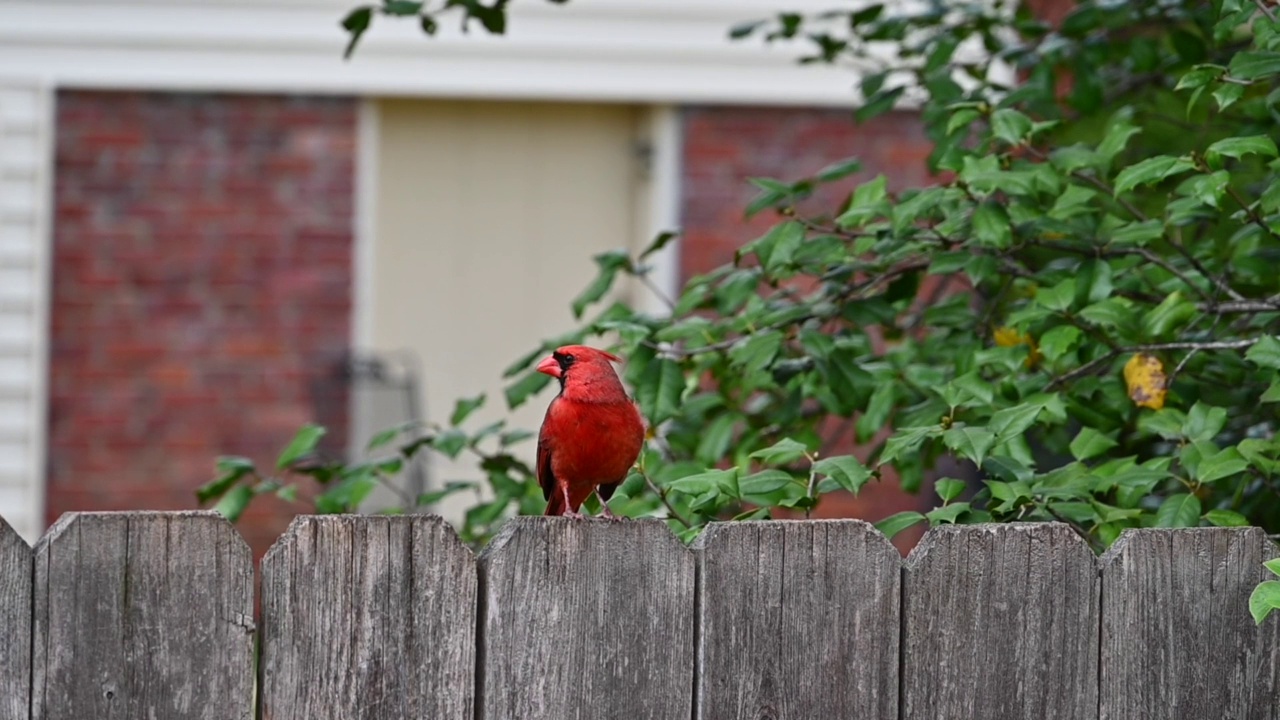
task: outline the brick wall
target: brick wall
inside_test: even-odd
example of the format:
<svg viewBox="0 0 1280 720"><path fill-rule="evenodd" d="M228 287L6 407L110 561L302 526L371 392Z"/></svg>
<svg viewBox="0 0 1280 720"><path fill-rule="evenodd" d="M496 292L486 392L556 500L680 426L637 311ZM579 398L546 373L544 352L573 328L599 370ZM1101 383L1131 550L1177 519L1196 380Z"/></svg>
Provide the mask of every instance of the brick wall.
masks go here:
<svg viewBox="0 0 1280 720"><path fill-rule="evenodd" d="M792 181L810 175L831 163L851 157L861 158L864 170L846 181L829 186L805 204L809 210L831 212L857 183L884 172L892 191L931 183L925 161L931 149L917 115L893 112L856 127L849 111L717 107L687 109L684 114L684 136L681 267L683 279L731 261L736 248L760 235L779 220L775 213L763 212L747 222L742 211L758 191L747 180L758 176ZM814 514L823 517L864 517L875 521L901 510L931 507L931 495L912 496L899 491L893 478L867 486L857 499L842 494L827 497ZM921 531L900 534L896 542L903 551L914 545Z"/></svg>
<svg viewBox="0 0 1280 720"><path fill-rule="evenodd" d="M48 521L74 510L194 508L194 488L210 478L216 454L242 454L268 463L302 423L316 419L330 427L333 448L345 443L345 391L337 371L348 346L351 309L355 104L345 99L73 91L58 95L51 347ZM245 515L240 528L257 553L265 551L297 509L273 498Z"/></svg>

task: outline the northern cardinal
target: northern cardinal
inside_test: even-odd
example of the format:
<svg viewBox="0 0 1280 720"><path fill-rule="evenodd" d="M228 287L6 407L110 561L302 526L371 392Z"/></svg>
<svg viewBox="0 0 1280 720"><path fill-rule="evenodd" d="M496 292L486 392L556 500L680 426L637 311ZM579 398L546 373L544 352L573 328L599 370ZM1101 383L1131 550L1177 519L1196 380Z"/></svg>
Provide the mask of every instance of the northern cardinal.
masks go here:
<svg viewBox="0 0 1280 720"><path fill-rule="evenodd" d="M586 346L570 345L561 347L539 363L536 369L559 380L561 391L550 403L540 430L537 448L537 476L548 504L544 514L583 517L577 510L593 491L598 492L605 517L614 517L605 503L624 479L638 456L646 435L639 411L627 395L611 362L620 362L619 358L607 352Z"/></svg>

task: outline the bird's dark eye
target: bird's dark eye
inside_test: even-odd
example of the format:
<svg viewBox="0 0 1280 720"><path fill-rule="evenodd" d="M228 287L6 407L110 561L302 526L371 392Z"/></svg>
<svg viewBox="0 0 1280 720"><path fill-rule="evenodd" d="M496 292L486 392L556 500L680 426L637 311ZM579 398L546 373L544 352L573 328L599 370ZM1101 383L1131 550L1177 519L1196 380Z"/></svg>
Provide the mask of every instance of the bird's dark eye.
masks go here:
<svg viewBox="0 0 1280 720"><path fill-rule="evenodd" d="M571 354L563 354L563 360L567 363L571 363L575 361L575 357Z"/></svg>

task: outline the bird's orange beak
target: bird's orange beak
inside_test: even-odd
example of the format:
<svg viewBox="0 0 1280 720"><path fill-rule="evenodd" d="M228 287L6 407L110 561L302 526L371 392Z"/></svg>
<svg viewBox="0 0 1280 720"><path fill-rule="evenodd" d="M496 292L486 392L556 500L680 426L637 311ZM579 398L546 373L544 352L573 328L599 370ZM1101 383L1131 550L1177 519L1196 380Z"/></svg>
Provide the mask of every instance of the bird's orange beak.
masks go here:
<svg viewBox="0 0 1280 720"><path fill-rule="evenodd" d="M558 379L563 375L559 364L553 356L547 356L536 366L536 371L546 374Z"/></svg>

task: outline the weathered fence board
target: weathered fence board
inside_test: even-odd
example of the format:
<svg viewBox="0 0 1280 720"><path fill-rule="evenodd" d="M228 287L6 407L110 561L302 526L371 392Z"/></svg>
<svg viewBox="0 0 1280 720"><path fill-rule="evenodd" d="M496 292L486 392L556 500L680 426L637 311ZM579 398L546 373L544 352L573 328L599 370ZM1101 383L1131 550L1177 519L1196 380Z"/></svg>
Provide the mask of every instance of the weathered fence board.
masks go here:
<svg viewBox="0 0 1280 720"><path fill-rule="evenodd" d="M868 523L852 520L803 522L784 521L717 524L706 530L696 545L699 571L697 685L698 720L753 718L897 718L900 558L898 551Z"/></svg>
<svg viewBox="0 0 1280 720"><path fill-rule="evenodd" d="M272 720L393 719L471 720L473 716L477 571L474 557L443 519L418 515L395 517L326 516L297 518L262 562L263 718Z"/></svg>
<svg viewBox="0 0 1280 720"><path fill-rule="evenodd" d="M27 720L29 712L31 628L32 553L26 542L0 517L0 720Z"/></svg>
<svg viewBox="0 0 1280 720"><path fill-rule="evenodd" d="M482 695L482 720L686 720L691 716L694 643L693 624L695 572L693 556L660 521L587 521L566 519L518 518L508 523L481 556L482 620L479 687Z"/></svg>
<svg viewBox="0 0 1280 720"><path fill-rule="evenodd" d="M981 718L1083 719L1097 716L1098 586L1095 557L1085 543L1064 524L1015 524L1011 525L947 526L931 529L907 561L904 577L903 717L908 719Z"/></svg>
<svg viewBox="0 0 1280 720"><path fill-rule="evenodd" d="M1270 576L1260 564L1278 553L1261 529L1204 529L1130 531L1120 538L1101 560L1103 588L1102 617L1101 718L1108 720L1155 717L1184 719L1280 719L1280 623L1273 619L1257 627L1248 613L1248 597L1258 582Z"/></svg>
<svg viewBox="0 0 1280 720"><path fill-rule="evenodd" d="M231 526L214 513L94 513L65 515L38 544L35 554L33 691L32 715L35 720L81 720L87 718L141 718L240 719L252 717L253 573L249 549Z"/></svg>

